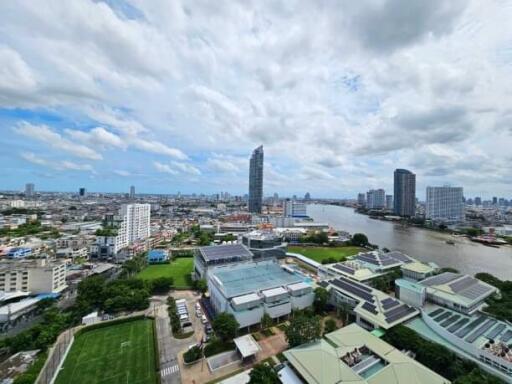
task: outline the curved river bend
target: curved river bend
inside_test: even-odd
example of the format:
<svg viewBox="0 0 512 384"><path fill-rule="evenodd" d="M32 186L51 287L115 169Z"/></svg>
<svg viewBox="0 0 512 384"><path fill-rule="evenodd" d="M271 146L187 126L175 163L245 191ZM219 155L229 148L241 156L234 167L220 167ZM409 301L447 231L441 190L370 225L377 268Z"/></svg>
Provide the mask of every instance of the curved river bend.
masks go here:
<svg viewBox="0 0 512 384"><path fill-rule="evenodd" d="M502 279L512 280L512 246L503 246L499 248L494 248L475 243L466 238L453 236L420 228L406 226L396 223L372 219L365 215L358 214L351 208L328 205L315 205L308 205L308 215L316 221L327 223L334 228L347 231L352 234L358 232L365 233L368 237L370 242L377 245L381 248L386 247L391 250L399 250L419 260L427 262L432 261L443 267L452 267L464 273L472 275L479 272L488 272ZM446 244L447 240L455 241L455 245Z"/></svg>

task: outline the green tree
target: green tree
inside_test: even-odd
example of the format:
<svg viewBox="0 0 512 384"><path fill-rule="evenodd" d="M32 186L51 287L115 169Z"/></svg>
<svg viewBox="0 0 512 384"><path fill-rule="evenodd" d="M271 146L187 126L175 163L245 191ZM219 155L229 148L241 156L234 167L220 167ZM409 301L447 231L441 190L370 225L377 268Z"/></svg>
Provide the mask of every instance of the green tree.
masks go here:
<svg viewBox="0 0 512 384"><path fill-rule="evenodd" d="M329 333L334 331L337 329L337 325L335 320L331 318L329 318L325 321L324 326L324 333Z"/></svg>
<svg viewBox="0 0 512 384"><path fill-rule="evenodd" d="M285 332L286 337L289 344L291 348L319 339L321 335L321 329L320 318L317 316L313 316L311 317L303 315L298 315L291 320L290 323Z"/></svg>
<svg viewBox="0 0 512 384"><path fill-rule="evenodd" d="M195 346L186 351L183 355L184 360L186 363L190 363L200 359L202 356L202 351L200 347L199 346Z"/></svg>
<svg viewBox="0 0 512 384"><path fill-rule="evenodd" d="M315 296L313 304L315 312L315 313L320 314L325 312L328 303L329 297L329 293L325 288L321 287L317 287L314 291Z"/></svg>
<svg viewBox="0 0 512 384"><path fill-rule="evenodd" d="M205 293L207 292L208 288L207 283L205 279L199 279L194 282L194 285L195 289L204 294Z"/></svg>
<svg viewBox="0 0 512 384"><path fill-rule="evenodd" d="M223 341L228 341L232 340L236 336L239 326L239 324L233 315L229 313L225 312L221 313L213 320L212 325L218 337Z"/></svg>
<svg viewBox="0 0 512 384"><path fill-rule="evenodd" d="M279 384L280 382L279 378L277 374L272 367L267 364L258 364L254 366L249 375L250 379L248 384Z"/></svg>
<svg viewBox="0 0 512 384"><path fill-rule="evenodd" d="M262 317L261 320L261 326L263 329L267 329L273 326L273 320L268 313L265 312Z"/></svg>
<svg viewBox="0 0 512 384"><path fill-rule="evenodd" d="M352 237L351 243L355 246L359 246L363 247L368 246L369 242L367 237L365 234L361 233L355 233Z"/></svg>
<svg viewBox="0 0 512 384"><path fill-rule="evenodd" d="M150 281L150 289L153 294L160 294L168 292L172 287L175 280L171 277L166 277L162 276L154 279Z"/></svg>

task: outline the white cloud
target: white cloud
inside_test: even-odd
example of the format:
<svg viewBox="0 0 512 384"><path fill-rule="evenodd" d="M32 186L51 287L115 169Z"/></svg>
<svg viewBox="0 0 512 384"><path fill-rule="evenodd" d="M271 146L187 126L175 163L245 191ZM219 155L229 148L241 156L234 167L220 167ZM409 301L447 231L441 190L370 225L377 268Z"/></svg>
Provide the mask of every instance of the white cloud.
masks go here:
<svg viewBox="0 0 512 384"><path fill-rule="evenodd" d="M74 171L83 171L94 172L93 167L89 164L81 164L74 162L66 160L60 161L52 161L39 157L31 152L22 152L20 155L23 159L31 163L53 169L59 171L73 170Z"/></svg>
<svg viewBox="0 0 512 384"><path fill-rule="evenodd" d="M169 165L158 162L154 161L156 162L153 162L153 165L156 170L160 172L169 174L173 175L177 175L178 173L178 172L171 168Z"/></svg>
<svg viewBox="0 0 512 384"><path fill-rule="evenodd" d="M171 163L173 167L183 173L193 175L199 175L202 173L199 169L192 165L187 163L173 161L172 163Z"/></svg>
<svg viewBox="0 0 512 384"><path fill-rule="evenodd" d="M91 146L98 147L110 147L125 148L126 144L120 137L108 131L101 127L96 127L88 132L68 129L65 130L65 133L73 139L87 144Z"/></svg>

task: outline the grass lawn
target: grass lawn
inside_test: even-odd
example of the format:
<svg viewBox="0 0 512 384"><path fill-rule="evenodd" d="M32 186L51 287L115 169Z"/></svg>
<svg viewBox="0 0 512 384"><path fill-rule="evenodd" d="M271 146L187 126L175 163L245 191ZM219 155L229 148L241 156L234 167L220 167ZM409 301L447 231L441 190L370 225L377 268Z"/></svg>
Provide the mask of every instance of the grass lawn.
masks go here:
<svg viewBox="0 0 512 384"><path fill-rule="evenodd" d="M160 277L173 277L175 287L180 288L190 288L192 283L190 276L193 270L193 257L184 257L182 258L177 258L168 264L159 264L149 265L136 276L144 280L151 280Z"/></svg>
<svg viewBox="0 0 512 384"><path fill-rule="evenodd" d="M157 384L155 357L153 320L143 319L87 331L76 337L71 349L55 382L57 384L149 384Z"/></svg>
<svg viewBox="0 0 512 384"><path fill-rule="evenodd" d="M288 252L298 253L303 255L307 257L320 263L325 259L334 257L339 261L344 260L347 256L351 256L356 254L362 251L362 249L358 247L353 246L335 247L310 247L292 246L288 246Z"/></svg>

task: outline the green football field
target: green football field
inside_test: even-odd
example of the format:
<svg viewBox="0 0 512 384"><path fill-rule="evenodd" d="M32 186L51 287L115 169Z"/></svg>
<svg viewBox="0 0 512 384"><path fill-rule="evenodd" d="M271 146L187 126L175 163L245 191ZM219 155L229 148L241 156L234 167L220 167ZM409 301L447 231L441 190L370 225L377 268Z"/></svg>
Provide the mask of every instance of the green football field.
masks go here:
<svg viewBox="0 0 512 384"><path fill-rule="evenodd" d="M145 280L151 280L160 277L173 277L175 287L180 288L190 288L192 283L191 276L193 269L193 257L184 257L182 258L177 258L173 260L168 264L157 264L149 265L136 276Z"/></svg>
<svg viewBox="0 0 512 384"><path fill-rule="evenodd" d="M153 320L142 319L84 332L76 337L71 349L55 382L57 384L157 384L157 377L155 359L154 336Z"/></svg>
<svg viewBox="0 0 512 384"><path fill-rule="evenodd" d="M288 246L288 252L298 253L303 255L309 258L321 263L325 259L330 258L334 258L338 261L343 261L346 257L351 256L363 251L361 248L353 246L331 247L316 247Z"/></svg>

